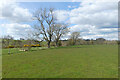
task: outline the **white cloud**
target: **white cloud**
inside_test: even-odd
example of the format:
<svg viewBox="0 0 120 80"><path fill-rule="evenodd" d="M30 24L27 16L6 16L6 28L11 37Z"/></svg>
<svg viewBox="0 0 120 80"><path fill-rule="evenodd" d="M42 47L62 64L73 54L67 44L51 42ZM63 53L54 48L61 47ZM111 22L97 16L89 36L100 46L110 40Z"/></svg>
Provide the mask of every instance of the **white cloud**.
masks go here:
<svg viewBox="0 0 120 80"><path fill-rule="evenodd" d="M89 2L118 2L120 0L70 0L73 2L81 2L81 1L85 3L87 2L91 3Z"/></svg>
<svg viewBox="0 0 120 80"><path fill-rule="evenodd" d="M88 39L89 38L93 38L93 39L101 37L103 37L107 39L117 39L118 35L117 32L117 28L114 27L117 27L118 9L118 0L111 0L113 1L105 0L100 0L102 1L96 0L83 0L81 1L77 0L73 0L73 2L79 1L80 2L81 2L79 7L74 9L73 8L74 7L69 5L68 8L72 8L73 9L72 10L67 11L65 10L57 10L55 11L57 18L60 22L64 22L63 21L67 22L71 24L75 24L75 25L71 27L70 31L72 32L76 31L80 31L81 33L82 38ZM20 22L26 22L31 21L32 15L29 11L30 10L20 7L18 3L15 2L15 0L10 1L6 0L4 0L0 2L0 19L6 19L12 22L11 24L2 24L2 27L3 25L5 31L3 31L8 33L6 34L11 34L15 36L17 36L17 33L24 33L24 31L29 31L30 27L30 25L26 24L17 24ZM70 36L70 33L68 33L67 36ZM106 27L107 28L102 28L102 27ZM111 27L113 28L110 28Z"/></svg>
<svg viewBox="0 0 120 80"><path fill-rule="evenodd" d="M59 15L57 16L61 18L57 18L64 21L64 18L68 21L65 21L71 24L75 24L75 25L71 27L70 31L72 32L76 31L80 31L83 38L94 38L103 37L107 39L114 39L112 38L117 39L118 33L117 35L117 30L119 29L115 28L119 25L117 24L118 20L118 4L117 0L115 1L101 1L95 0L97 1L91 0L83 0L82 2L81 0L80 6L77 8L75 8L69 11L62 10L57 13L61 14L63 15ZM71 8L71 6L67 6L70 8ZM64 17L64 14L68 16L66 16ZM111 34L113 35L108 35Z"/></svg>
<svg viewBox="0 0 120 80"><path fill-rule="evenodd" d="M15 23L11 23L9 24L1 24L1 28L0 29L1 29L5 30L2 32L6 35L10 35L17 38L22 37L26 36L24 34L30 31L31 30L31 26L27 24L21 24ZM23 35L24 35L25 36L23 36Z"/></svg>
<svg viewBox="0 0 120 80"><path fill-rule="evenodd" d="M70 4L68 7L69 8L71 8Z"/></svg>
<svg viewBox="0 0 120 80"><path fill-rule="evenodd" d="M110 39L108 40L112 39L110 40L117 39L118 39L118 28L96 28L96 26L86 25L75 25L71 27L70 28L70 32L73 33L71 32L79 31L82 38L87 39L94 39L102 37L106 39ZM68 33L68 36L70 36L70 33Z"/></svg>
<svg viewBox="0 0 120 80"><path fill-rule="evenodd" d="M0 2L0 12L1 10L0 14L1 12L0 18L3 19L10 20L8 21L15 22L27 22L32 20L32 14L28 11L30 10L20 7L18 3L15 2L15 0L5 0L4 2L4 0Z"/></svg>
<svg viewBox="0 0 120 80"><path fill-rule="evenodd" d="M55 14L57 17L56 17L58 21L63 22L61 21L66 21L68 19L69 15L69 11L63 10L57 10L56 9Z"/></svg>
<svg viewBox="0 0 120 80"><path fill-rule="evenodd" d="M75 8L77 6L70 6L69 4L68 8Z"/></svg>
<svg viewBox="0 0 120 80"><path fill-rule="evenodd" d="M109 40L118 40L118 36L116 35L117 33L116 34L112 33L107 35L103 34L99 34L86 36L83 36L84 39L92 39L101 38L101 37L106 39Z"/></svg>
<svg viewBox="0 0 120 80"><path fill-rule="evenodd" d="M88 5L85 4L84 6L81 2L82 6L83 7L76 8L70 11L70 15L69 13L70 18L69 22L72 24L86 24L100 26L110 26L114 24L117 24L117 19L118 15L117 12L118 14L117 7L117 3L107 2L95 2L97 3L92 3Z"/></svg>
<svg viewBox="0 0 120 80"><path fill-rule="evenodd" d="M56 11L58 20L63 21L67 19L69 23L74 24L81 24L79 25L84 24L92 25L101 26L99 27L104 26L112 26L110 25L115 26L117 25L118 15L118 8L117 10L118 6L118 3L114 2L93 2L90 4L86 4L83 2L85 1L81 2L80 6L81 7L75 8L69 11L61 10L57 11L59 10Z"/></svg>
<svg viewBox="0 0 120 80"><path fill-rule="evenodd" d="M30 30L31 26L28 24L20 24L20 22L28 22L32 21L32 15L28 9L24 8L23 8L19 5L20 4L15 1L17 0L2 0L0 3L0 17L1 21L4 20L5 20L5 23L1 23L0 25L0 29L1 33L0 34L5 35L10 35L17 38L22 37L22 35L26 32Z"/></svg>

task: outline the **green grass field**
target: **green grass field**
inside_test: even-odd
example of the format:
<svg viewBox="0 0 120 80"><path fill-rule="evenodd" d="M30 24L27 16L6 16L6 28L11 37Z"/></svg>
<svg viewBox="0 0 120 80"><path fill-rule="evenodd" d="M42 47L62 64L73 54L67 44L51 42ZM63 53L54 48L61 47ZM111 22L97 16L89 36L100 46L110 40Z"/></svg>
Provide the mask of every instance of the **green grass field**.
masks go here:
<svg viewBox="0 0 120 80"><path fill-rule="evenodd" d="M78 46L64 47L48 49L44 50L40 50L32 49L31 51L25 52L19 52L15 49L13 49L10 51L14 53L10 55L7 54L8 50L9 49L3 49L3 57L2 55L3 63L2 68L3 72L2 74L3 78L117 78L118 76L118 46L116 45L82 45Z"/></svg>

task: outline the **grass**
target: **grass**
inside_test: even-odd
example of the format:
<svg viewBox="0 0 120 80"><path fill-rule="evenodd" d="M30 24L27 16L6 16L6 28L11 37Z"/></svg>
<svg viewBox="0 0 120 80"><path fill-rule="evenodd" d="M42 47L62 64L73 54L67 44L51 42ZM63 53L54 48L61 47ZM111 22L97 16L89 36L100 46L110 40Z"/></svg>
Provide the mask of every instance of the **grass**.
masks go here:
<svg viewBox="0 0 120 80"><path fill-rule="evenodd" d="M118 76L118 46L116 45L78 45L76 46L64 47L48 49L44 50L37 50L34 48L33 47L32 51L24 52L17 52L17 50L15 49L13 49L10 51L14 53L10 55L7 54L8 50L7 49L3 49L3 57L2 55L3 61L3 66L2 64L3 71L2 76L3 74L3 78L117 78Z"/></svg>

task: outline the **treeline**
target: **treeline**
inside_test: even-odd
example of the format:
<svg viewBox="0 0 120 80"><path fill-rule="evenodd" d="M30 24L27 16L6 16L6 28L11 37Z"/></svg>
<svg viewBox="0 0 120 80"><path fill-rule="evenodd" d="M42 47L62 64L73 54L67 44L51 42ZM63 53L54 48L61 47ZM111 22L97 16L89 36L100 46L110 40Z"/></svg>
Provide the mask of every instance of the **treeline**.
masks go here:
<svg viewBox="0 0 120 80"><path fill-rule="evenodd" d="M50 46L58 47L60 46L64 46L79 45L100 45L104 44L109 45L114 45L118 44L118 41L116 40L106 40L103 38L99 38L95 40L91 39L81 39L79 38L80 34L77 32L75 32L73 36L73 32L70 38L66 40L59 40L57 44L56 43L55 41L51 41ZM48 42L44 41L30 40L28 40L30 39L26 40L22 38L18 40L14 40L14 38L8 35L8 36L3 37L2 40L2 48L16 48L31 47L48 47L47 43ZM75 34L76 33L78 34Z"/></svg>

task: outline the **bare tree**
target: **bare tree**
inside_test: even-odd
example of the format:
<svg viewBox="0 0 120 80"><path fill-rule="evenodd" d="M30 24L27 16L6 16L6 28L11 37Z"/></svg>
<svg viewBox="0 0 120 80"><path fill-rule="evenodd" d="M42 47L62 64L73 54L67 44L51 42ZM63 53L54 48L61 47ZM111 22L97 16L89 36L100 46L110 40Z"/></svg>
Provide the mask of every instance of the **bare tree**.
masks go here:
<svg viewBox="0 0 120 80"><path fill-rule="evenodd" d="M32 29L27 30L26 32L18 34L22 36L20 39L23 38L21 39L25 40L24 42L26 43L23 43L19 46L23 49L26 47L26 50L30 51L31 49L32 41L34 38ZM30 46L23 46L25 45L29 45ZM19 40L21 41L23 40Z"/></svg>
<svg viewBox="0 0 120 80"><path fill-rule="evenodd" d="M33 27L32 25L33 30L31 36L32 34L32 40L36 42L37 41L38 42L42 42L43 40L41 33L41 30L40 30L38 25L34 25Z"/></svg>
<svg viewBox="0 0 120 80"><path fill-rule="evenodd" d="M10 43L13 39L13 37L9 35L5 36L3 36L2 41L3 45L4 43L6 48L7 46L9 49L8 54L10 54L10 50L11 46L10 48Z"/></svg>
<svg viewBox="0 0 120 80"><path fill-rule="evenodd" d="M75 45L80 36L80 32L73 32L70 37L70 40L72 40L72 45Z"/></svg>
<svg viewBox="0 0 120 80"><path fill-rule="evenodd" d="M58 48L59 44L59 41L61 37L69 31L67 27L69 25L65 24L62 24L58 23L60 24L55 24L55 30L54 28L55 32L54 30L54 36L53 36L55 40L56 45Z"/></svg>
<svg viewBox="0 0 120 80"><path fill-rule="evenodd" d="M54 30L55 22L56 19L54 15L54 11L53 13L54 9L52 8L48 9L44 8L45 9L40 8L42 9L37 10L34 15L35 21L36 19L39 23L39 25L34 29L36 29L40 32L38 32L39 34L38 35L42 34L44 40L47 41L48 48L50 48L50 43L51 43Z"/></svg>
<svg viewBox="0 0 120 80"><path fill-rule="evenodd" d="M9 35L5 35L7 36L3 36L2 41L3 44L7 46L4 47L8 47L10 44L10 43L13 39L13 37Z"/></svg>

